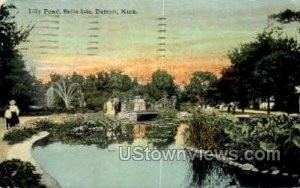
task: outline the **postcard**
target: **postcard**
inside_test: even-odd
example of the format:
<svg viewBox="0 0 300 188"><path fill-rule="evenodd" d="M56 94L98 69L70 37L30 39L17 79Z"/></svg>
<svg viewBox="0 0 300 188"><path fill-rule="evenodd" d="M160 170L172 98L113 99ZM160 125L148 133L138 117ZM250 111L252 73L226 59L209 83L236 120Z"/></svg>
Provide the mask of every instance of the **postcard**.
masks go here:
<svg viewBox="0 0 300 188"><path fill-rule="evenodd" d="M135 188L228 187L300 187L300 29L300 0L294 0L125 0L0 0L0 187Z"/></svg>

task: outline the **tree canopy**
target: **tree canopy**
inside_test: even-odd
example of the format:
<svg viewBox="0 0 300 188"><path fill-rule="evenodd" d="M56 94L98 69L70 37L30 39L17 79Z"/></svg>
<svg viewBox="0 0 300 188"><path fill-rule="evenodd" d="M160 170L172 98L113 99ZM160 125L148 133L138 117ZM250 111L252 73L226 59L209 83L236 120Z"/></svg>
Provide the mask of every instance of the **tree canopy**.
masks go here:
<svg viewBox="0 0 300 188"><path fill-rule="evenodd" d="M213 95L213 91L216 83L217 83L217 78L213 73L209 72L206 72L198 71L193 73L192 73L189 84L185 86L186 92L187 92L189 96L188 96L191 101L202 103L206 101L204 100L210 98L209 94L212 95Z"/></svg>
<svg viewBox="0 0 300 188"><path fill-rule="evenodd" d="M15 9L15 6L11 5L1 5L0 10L0 76L0 86L1 90L0 95L0 107L6 105L10 99L15 99L20 106L24 109L33 104L40 103L42 97L40 91L43 90L43 86L41 82L36 79L34 75L30 74L26 67L21 55L17 48L20 43L24 42L27 38L32 28L30 26L23 28L19 29L19 28L14 20L14 16L11 15L11 10Z"/></svg>
<svg viewBox="0 0 300 188"><path fill-rule="evenodd" d="M226 70L224 70L219 84L220 88L229 87L226 89L221 89L223 92L223 96L228 96L233 95L232 99L238 100L241 108L245 108L250 102L260 98L269 100L272 95L275 99L275 106L278 110L291 111L295 106L295 98L294 87L300 84L300 71L299 56L300 54L298 41L296 39L284 36L276 31L272 30L268 31L265 31L256 37L255 41L241 45L240 47L233 50L228 55L232 63L232 65ZM232 84L227 86L223 84Z"/></svg>

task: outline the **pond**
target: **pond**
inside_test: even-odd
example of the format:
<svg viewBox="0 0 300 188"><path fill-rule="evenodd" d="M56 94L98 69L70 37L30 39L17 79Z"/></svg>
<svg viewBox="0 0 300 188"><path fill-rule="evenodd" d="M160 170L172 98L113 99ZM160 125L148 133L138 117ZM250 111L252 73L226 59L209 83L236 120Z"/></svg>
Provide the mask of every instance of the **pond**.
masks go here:
<svg viewBox="0 0 300 188"><path fill-rule="evenodd" d="M154 161L136 161L132 160L126 161L121 160L119 156L119 148L120 144L111 144L107 149L102 149L94 145L89 146L79 145L70 145L59 142L55 142L45 146L35 146L32 151L33 156L45 171L58 181L62 187L150 187L197 187L198 184L195 172L193 169L195 164L187 159L187 160L166 161L162 160ZM233 183L233 177L225 174L219 166L214 166L200 184L215 186L225 186ZM173 145L168 148L175 147Z"/></svg>
<svg viewBox="0 0 300 188"><path fill-rule="evenodd" d="M105 148L101 148L94 145L71 145L60 142L48 143L47 140L42 140L36 143L32 150L33 157L48 174L57 180L61 187L104 187L108 188L121 187L127 188L143 187L148 188L159 187L163 188L200 187L224 187L231 186L235 187L246 186L278 186L282 185L287 186L293 186L295 182L291 182L275 177L254 176L250 174L246 174L214 161L204 161L197 158L192 160L189 154L183 149L184 143L184 135L177 134L175 138L175 142L170 145L161 147L157 147L149 143L147 139L136 138L132 144L124 143L112 144ZM153 151L184 151L186 152L186 158L177 158L174 160L149 160L145 159L137 161L132 159L124 161L119 156L129 156L127 149L130 147L147 148Z"/></svg>

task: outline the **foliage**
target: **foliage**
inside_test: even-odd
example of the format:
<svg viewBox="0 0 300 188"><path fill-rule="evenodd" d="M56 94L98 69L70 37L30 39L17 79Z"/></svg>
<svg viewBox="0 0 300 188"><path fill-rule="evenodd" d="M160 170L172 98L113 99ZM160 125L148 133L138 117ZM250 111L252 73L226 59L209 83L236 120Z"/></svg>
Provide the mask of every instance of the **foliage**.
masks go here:
<svg viewBox="0 0 300 188"><path fill-rule="evenodd" d="M81 86L81 90L85 99L86 108L94 111L98 111L102 110L104 104L109 98L113 97L117 97L120 99L125 99L132 98L136 95L142 94L142 88L140 84L136 80L129 77L129 76L117 71L113 71L111 72L100 72L94 75L90 75L86 77L84 77L75 73L69 76L63 76L56 74L51 74L51 81L46 85L50 86L56 83L60 83L62 79L65 80L67 86L72 83L76 83ZM56 108L62 107L66 103L65 100L60 100L67 97L56 97Z"/></svg>
<svg viewBox="0 0 300 188"><path fill-rule="evenodd" d="M161 122L152 122L151 125L146 126L146 131L145 135L148 140L155 145L159 147L165 146L171 144L174 140L175 135L176 137L177 129L177 124L175 123L167 123L163 121L159 121Z"/></svg>
<svg viewBox="0 0 300 188"><path fill-rule="evenodd" d="M247 151L247 157L251 157L249 155L254 155L255 151L264 151L266 156L271 156L266 154L275 150L280 153L280 160L278 161L269 160L266 158L263 160L259 160L253 156L252 157L252 161L247 161L262 169L276 166L281 168L281 170L296 173L299 171L300 161L299 162L300 148L300 116L294 117L286 115L262 117L260 118L252 118L242 124L235 118L228 116L224 116L220 114L209 114L195 113L189 124L190 128L188 140L188 144L195 147L203 149L219 149L229 151L238 151L239 160L243 160Z"/></svg>
<svg viewBox="0 0 300 188"><path fill-rule="evenodd" d="M175 85L173 76L168 73L167 71L163 70L156 70L152 75L152 79L150 83L145 86L145 91L149 96L151 98L158 100L163 97L165 96L168 97L175 95L176 85Z"/></svg>
<svg viewBox="0 0 300 188"><path fill-rule="evenodd" d="M179 112L175 109L171 108L162 108L161 110L160 108L159 114L159 118L163 119L164 120L169 120L171 121L176 119L177 117L177 113Z"/></svg>
<svg viewBox="0 0 300 188"><path fill-rule="evenodd" d="M112 88L115 90L122 92L126 92L132 88L132 83L133 85L131 78L127 75L122 74L119 72L112 72L110 75L112 84Z"/></svg>
<svg viewBox="0 0 300 188"><path fill-rule="evenodd" d="M182 111L192 113L198 110L196 109L199 108L195 105L191 103L181 103L180 106L180 111Z"/></svg>
<svg viewBox="0 0 300 188"><path fill-rule="evenodd" d="M282 154L291 155L295 152L300 152L299 141L300 135L300 131L299 127L300 119L286 115L282 115L280 116L273 116L261 119L256 120L247 124L244 124L240 127L234 125L226 127L223 131L229 136L230 140L225 146L231 149L238 149L242 151L250 150L254 150L259 148L265 150L281 150Z"/></svg>
<svg viewBox="0 0 300 188"><path fill-rule="evenodd" d="M28 109L28 106L43 102L39 99L43 98L44 87L42 83L35 78L34 73L30 74L30 72L26 70L26 67L21 55L17 48L19 44L20 44L26 40L32 28L31 25L25 28L17 26L16 22L14 21L15 17L11 15L11 11L15 10L15 6L11 5L1 5L0 10L0 75L0 86L1 90L0 95L0 106L6 105L10 99L15 99L22 110L23 109Z"/></svg>
<svg viewBox="0 0 300 188"><path fill-rule="evenodd" d="M212 114L201 112L194 112L194 113L189 123L189 136L187 141L189 145L195 146L195 147L203 149L214 149L219 148L221 143L222 143L222 127L225 126L226 119L220 116L214 115L216 114Z"/></svg>
<svg viewBox="0 0 300 188"><path fill-rule="evenodd" d="M212 98L210 97L216 92L215 85L217 81L217 77L212 73L210 72L206 72L198 71L193 73L192 73L189 84L185 87L187 93L188 93L190 101L195 102L201 102L199 103L207 102L208 98Z"/></svg>
<svg viewBox="0 0 300 188"><path fill-rule="evenodd" d="M300 84L300 75L299 73L300 65L298 61L300 53L299 52L300 47L296 39L284 37L277 31L272 30L270 31L265 31L257 36L255 41L239 46L241 47L233 49L228 55L231 61L232 65L227 69L222 72L222 76L218 84L223 96L227 98L227 100L238 100L241 108L245 108L249 103L250 101L254 101L257 99L269 99L272 95L275 99L275 106L277 110L290 111L296 111L296 103L297 95L293 92L295 86Z"/></svg>
<svg viewBox="0 0 300 188"><path fill-rule="evenodd" d="M16 129L9 132L4 135L3 140L8 141L9 144L13 144L20 143L26 140L27 139L32 137L33 135L38 133L38 130L31 128L25 128L21 129Z"/></svg>
<svg viewBox="0 0 300 188"><path fill-rule="evenodd" d="M28 162L24 162L20 160L16 159L11 159L13 160L7 160L1 163L0 166L0 187L46 187L40 183L41 177L41 175L35 172L36 168L31 164Z"/></svg>
<svg viewBox="0 0 300 188"><path fill-rule="evenodd" d="M300 11L295 11L288 9L285 10L280 12L281 13L276 14L272 14L272 15L268 17L275 20L278 22L285 24L293 22L300 22Z"/></svg>
<svg viewBox="0 0 300 188"><path fill-rule="evenodd" d="M132 142L134 137L133 132L133 124L124 124L116 119L107 117L103 114L99 113L98 114L82 115L75 115L70 117L66 120L61 123L54 123L46 119L42 120L38 120L32 123L30 128L17 129L9 132L5 134L4 139L11 144L13 144L21 142L35 134L41 131L46 131L50 132L50 136L48 139L51 141L62 141L68 143L91 144L96 144L101 147L106 147L110 144L116 142L121 142L125 141Z"/></svg>

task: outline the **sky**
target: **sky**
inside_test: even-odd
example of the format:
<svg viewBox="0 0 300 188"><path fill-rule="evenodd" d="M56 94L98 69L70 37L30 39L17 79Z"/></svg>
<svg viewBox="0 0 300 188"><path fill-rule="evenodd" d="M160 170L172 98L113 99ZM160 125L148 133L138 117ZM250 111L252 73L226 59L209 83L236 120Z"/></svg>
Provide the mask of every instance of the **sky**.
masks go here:
<svg viewBox="0 0 300 188"><path fill-rule="evenodd" d="M300 9L300 0L191 0L185 1L179 0L55 0L9 0L5 2L17 5L16 20L19 26L35 25L27 41L19 47L28 66L35 67L37 76L45 80L50 73L70 74L75 71L86 75L100 71L118 70L137 78L142 81L148 81L153 71L160 69L166 69L175 77L177 82L182 83L186 82L191 73L198 70L218 73L230 63L226 56L229 51L243 43L253 40L256 35L268 26L274 24L268 20L268 15L279 12L288 8L293 9ZM95 14L95 9L104 10L116 10L119 14L106 15ZM64 9L73 11L90 10L94 14L63 14ZM53 10L59 9L61 14L44 14L44 9ZM138 14L122 14L121 9L135 10ZM41 10L41 14L28 13L30 8L33 13L36 9ZM294 36L294 29L289 32Z"/></svg>

